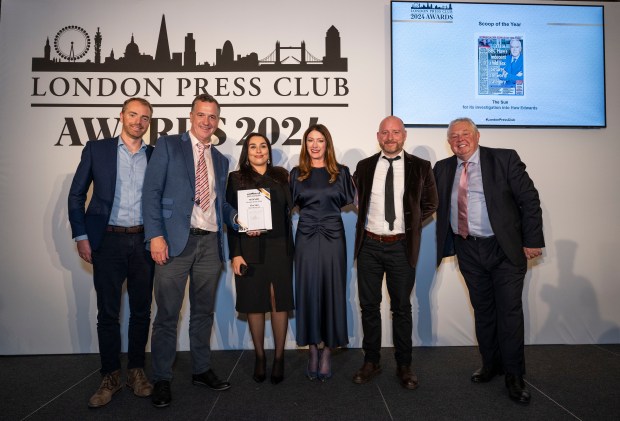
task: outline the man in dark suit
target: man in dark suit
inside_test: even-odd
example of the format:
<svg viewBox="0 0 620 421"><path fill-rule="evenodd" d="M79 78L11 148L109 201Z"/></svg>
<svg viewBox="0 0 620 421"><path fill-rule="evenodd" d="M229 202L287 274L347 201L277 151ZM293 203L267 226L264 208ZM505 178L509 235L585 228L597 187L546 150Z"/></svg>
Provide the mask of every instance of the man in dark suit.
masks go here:
<svg viewBox="0 0 620 421"><path fill-rule="evenodd" d="M496 374L506 373L505 381L511 399L523 404L529 403L531 397L522 378L525 372L524 353L524 323L522 305L522 295L524 279L527 269L527 260L541 256L544 245L542 215L538 192L526 171L526 167L514 150L479 147L479 130L469 118L460 118L451 122L448 129L448 141L455 156L436 162L434 170L439 196L436 230L437 236L437 266L441 263L442 258L456 254L460 270L466 282L474 311L476 332L483 365L470 378L475 383L489 382Z"/></svg>
<svg viewBox="0 0 620 421"><path fill-rule="evenodd" d="M388 116L381 123L376 137L382 151L359 162L354 175L358 196L358 218L356 226L355 255L357 259L358 293L362 315L364 363L352 378L355 383L364 384L380 373L381 323L380 305L382 298L382 286L384 274L389 295L393 321L393 337L398 380L405 389L415 389L418 385L417 376L411 371L412 349L412 317L411 294L414 286L415 272L420 246L422 224L437 208L437 193L430 163L407 153L402 149L407 136L402 120L394 116Z"/></svg>
<svg viewBox="0 0 620 421"><path fill-rule="evenodd" d="M124 102L120 116L122 130L120 136L109 139L88 141L85 146L69 192L68 203L70 224L80 257L93 265L94 284L97 297L97 328L103 379L100 387L90 399L88 405L93 408L104 406L121 387L120 374L120 361L121 343L119 319L123 283L126 279L129 298L130 316L128 334L128 373L127 384L138 397L151 396L152 388L144 373L145 347L148 339L153 281L153 262L144 245L144 232L141 199L144 176L153 147L145 144L142 137L148 129L153 109L147 100L139 98L131 98ZM85 213L87 193L92 182L94 192Z"/></svg>
<svg viewBox="0 0 620 421"><path fill-rule="evenodd" d="M211 145L211 140L219 124L220 107L215 98L206 93L196 97L192 103L190 115L191 130L179 135L160 137L147 170L143 193L145 236L155 264L154 295L158 307L153 327L151 347L155 386L151 402L157 407L167 407L171 400L170 384L176 352L178 320L184 297L188 276L190 280L189 290L190 308L190 349L192 357L193 383L219 390L230 389L230 383L220 380L211 369L210 343L217 286L224 258L223 239L223 223L233 224L235 212L224 200L229 163L227 159Z"/></svg>

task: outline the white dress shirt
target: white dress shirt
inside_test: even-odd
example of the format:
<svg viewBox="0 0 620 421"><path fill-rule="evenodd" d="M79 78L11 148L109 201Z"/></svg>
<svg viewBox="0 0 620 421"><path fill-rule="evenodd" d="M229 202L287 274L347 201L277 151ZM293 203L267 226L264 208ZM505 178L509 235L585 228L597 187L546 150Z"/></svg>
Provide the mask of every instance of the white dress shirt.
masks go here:
<svg viewBox="0 0 620 421"><path fill-rule="evenodd" d="M370 200L366 223L366 230L378 235L393 235L405 233L403 202L405 178L404 154L402 150L399 155L401 159L392 161L394 180L395 218L394 225L394 230L390 232L388 223L385 219L385 181L390 162L383 158L384 152L381 153L377 163L374 175Z"/></svg>

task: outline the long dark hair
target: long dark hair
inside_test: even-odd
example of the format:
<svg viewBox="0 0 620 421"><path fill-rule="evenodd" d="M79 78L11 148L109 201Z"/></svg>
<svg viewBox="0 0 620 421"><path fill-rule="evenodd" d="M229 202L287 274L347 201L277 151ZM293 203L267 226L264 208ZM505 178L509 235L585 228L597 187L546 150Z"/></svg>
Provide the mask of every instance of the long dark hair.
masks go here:
<svg viewBox="0 0 620 421"><path fill-rule="evenodd" d="M265 174L269 176L277 182L281 184L288 184L288 172L283 168L273 166L273 162L271 142L269 140L265 135L257 132L254 132L247 135L243 142L243 144L239 159L238 166L239 173L241 177L241 183L244 188L252 188L255 181L258 179L259 175L252 167L248 158L249 140L254 137L259 137L265 140L268 148L268 154L267 169Z"/></svg>
<svg viewBox="0 0 620 421"><path fill-rule="evenodd" d="M248 158L249 140L254 137L259 137L265 140L268 147L268 152L267 171L272 167L273 158L272 160L272 152L271 143L267 137L259 132L254 132L247 135L243 142L243 144L239 159L238 168L241 172L249 172L254 171L250 163Z"/></svg>

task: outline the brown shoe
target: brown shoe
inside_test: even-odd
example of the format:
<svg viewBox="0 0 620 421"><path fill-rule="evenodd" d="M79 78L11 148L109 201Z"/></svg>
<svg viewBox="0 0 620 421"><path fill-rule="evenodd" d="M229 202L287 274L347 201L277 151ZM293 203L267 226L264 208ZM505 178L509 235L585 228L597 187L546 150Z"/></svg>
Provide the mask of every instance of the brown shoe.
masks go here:
<svg viewBox="0 0 620 421"><path fill-rule="evenodd" d="M139 397L146 397L150 396L153 392L153 386L148 380L143 369L141 368L134 368L128 370L128 374L127 381L126 385L133 390L134 394Z"/></svg>
<svg viewBox="0 0 620 421"><path fill-rule="evenodd" d="M362 384L366 383L381 372L381 366L377 364L370 362L366 361L360 369L354 374L353 378L353 382L357 384Z"/></svg>
<svg viewBox="0 0 620 421"><path fill-rule="evenodd" d="M89 400L88 405L91 408L98 408L108 404L111 400L113 395L121 389L120 370L118 370L104 375L100 387Z"/></svg>
<svg viewBox="0 0 620 421"><path fill-rule="evenodd" d="M418 380L416 375L411 370L410 366L406 365L402 365L397 368L397 377L399 378L401 386L407 389L412 390L418 388Z"/></svg>

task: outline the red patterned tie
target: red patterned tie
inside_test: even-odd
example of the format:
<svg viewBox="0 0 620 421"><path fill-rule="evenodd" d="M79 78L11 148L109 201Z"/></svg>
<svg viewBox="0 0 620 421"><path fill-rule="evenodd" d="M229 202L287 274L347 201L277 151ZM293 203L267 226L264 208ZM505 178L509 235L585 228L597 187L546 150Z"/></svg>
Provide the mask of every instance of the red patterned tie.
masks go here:
<svg viewBox="0 0 620 421"><path fill-rule="evenodd" d="M199 158L196 170L196 203L204 212L209 208L210 198L208 174L205 156L205 150L208 146L198 142L197 146L198 148Z"/></svg>
<svg viewBox="0 0 620 421"><path fill-rule="evenodd" d="M460 178L459 183L457 202L458 204L458 234L464 238L465 238L469 235L468 226L467 194L468 186L468 174L467 170L469 162L463 162L463 167Z"/></svg>

